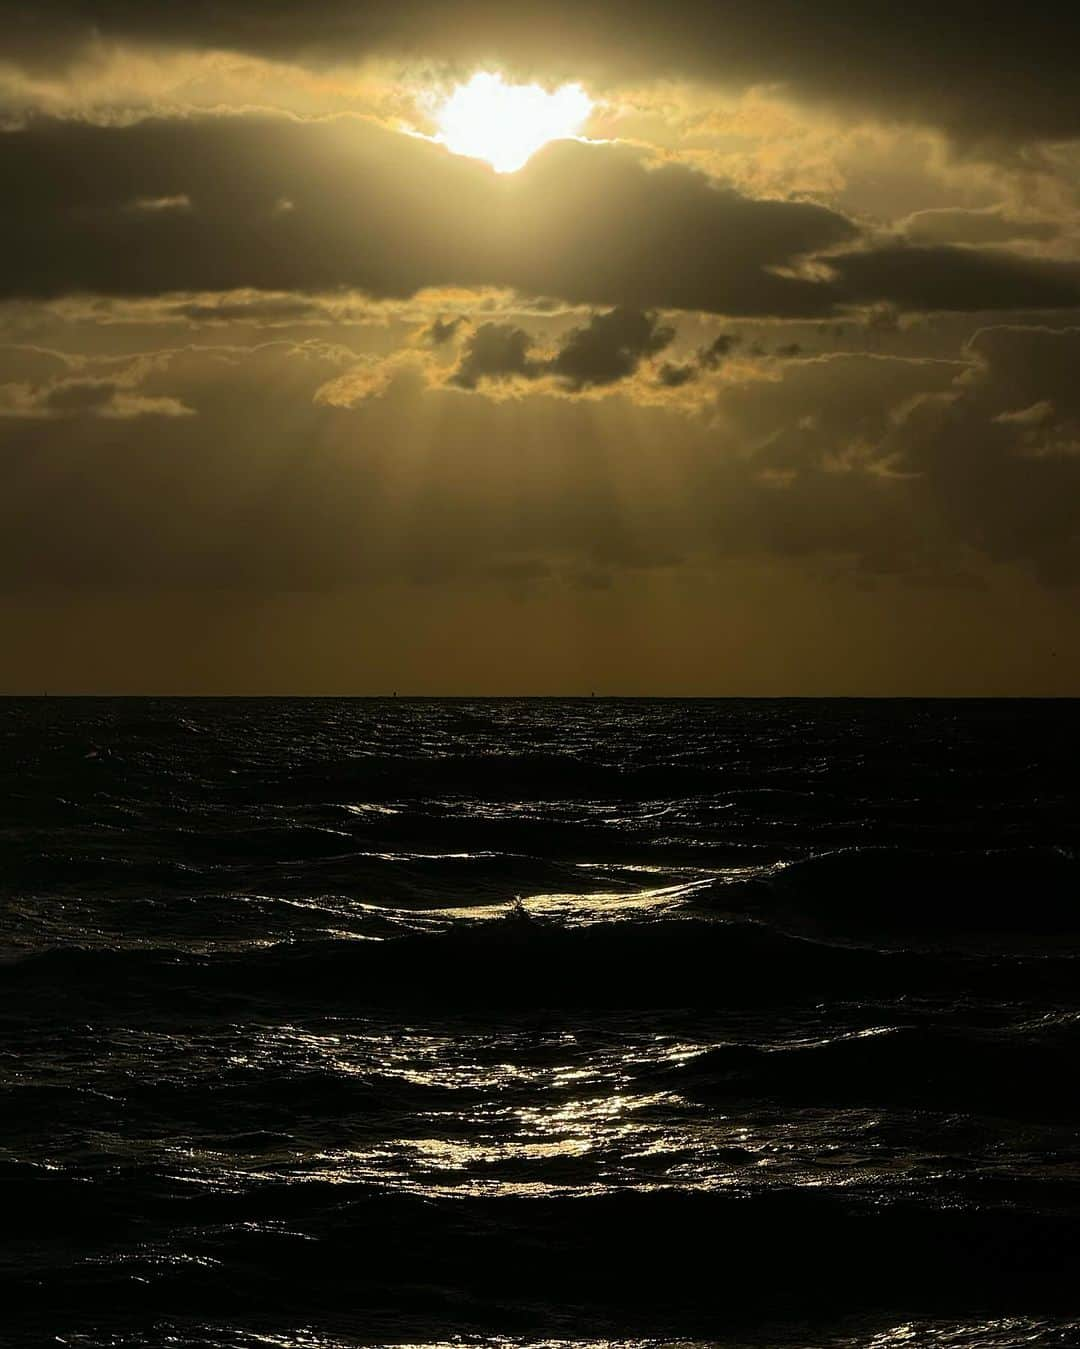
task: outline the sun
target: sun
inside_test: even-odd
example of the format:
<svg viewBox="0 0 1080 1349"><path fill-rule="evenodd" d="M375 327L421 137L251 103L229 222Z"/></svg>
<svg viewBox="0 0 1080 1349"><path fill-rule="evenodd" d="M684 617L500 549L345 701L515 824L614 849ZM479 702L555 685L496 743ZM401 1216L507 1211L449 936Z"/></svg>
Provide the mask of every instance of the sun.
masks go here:
<svg viewBox="0 0 1080 1349"><path fill-rule="evenodd" d="M500 74L481 72L453 91L434 113L438 131L435 139L453 153L487 161L498 173L511 173L521 168L535 152L550 141L576 137L593 107L592 101L579 84L566 84L550 92L537 84L517 85L507 84Z"/></svg>

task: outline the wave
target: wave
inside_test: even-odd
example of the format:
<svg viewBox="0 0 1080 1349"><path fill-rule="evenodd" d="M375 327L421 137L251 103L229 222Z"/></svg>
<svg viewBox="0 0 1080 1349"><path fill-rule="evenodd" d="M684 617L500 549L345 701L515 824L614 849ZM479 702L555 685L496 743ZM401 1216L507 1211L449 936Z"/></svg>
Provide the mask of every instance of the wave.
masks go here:
<svg viewBox="0 0 1080 1349"><path fill-rule="evenodd" d="M1080 1246L1076 1215L1033 1204L1022 1212L1002 1197L978 1202L875 1201L871 1195L814 1192L723 1194L622 1193L582 1199L431 1199L340 1183L268 1184L240 1193L187 1189L182 1226L175 1221L178 1186L165 1175L123 1171L88 1186L70 1178L6 1166L4 1190L20 1220L29 1258L0 1272L5 1317L17 1321L53 1308L53 1335L73 1319L122 1312L130 1317L277 1315L301 1306L321 1316L400 1314L403 1298L416 1314L453 1324L551 1325L552 1310L616 1323L622 1334L677 1327L680 1335L703 1334L790 1316L818 1319L915 1305L924 1316L966 1312L976 1305L984 1316L1035 1304L1046 1313L1075 1311L1073 1277ZM76 1263L69 1252L72 1232L80 1235L89 1253Z"/></svg>
<svg viewBox="0 0 1080 1349"><path fill-rule="evenodd" d="M916 1345L915 1316L940 1317L941 1344L1009 1344L1006 1331L970 1332L1028 1311L1074 1313L1080 1239L1069 1068L1076 1057L1080 829L1071 749L1078 704L727 703L60 702L1 705L0 1004L9 1041L0 1176L7 1220L0 1265L3 1343L150 1344L163 1325L175 1344L410 1342L499 1336L784 1341L762 1330L772 1317L796 1322L799 1349L828 1321L864 1317ZM506 917L497 908L518 893L526 903Z"/></svg>
<svg viewBox="0 0 1080 1349"><path fill-rule="evenodd" d="M715 1048L684 1062L655 1069L644 1075L650 1082L699 1100L781 1099L795 1108L801 1105L885 1105L935 1111L955 1110L1010 1117L1048 1116L1070 1120L1075 1116L1075 1085L1070 1067L1080 1049L1080 1036L1074 1026L1041 1035L1015 1031L978 1033L907 1027L862 1032L822 1042L769 1047L739 1043Z"/></svg>
<svg viewBox="0 0 1080 1349"><path fill-rule="evenodd" d="M715 1343L687 1338L625 1337L621 1328L592 1318L584 1324L554 1317L559 1334L498 1335L495 1339L462 1332L448 1340L437 1337L450 1333L444 1320L429 1322L417 1317L400 1318L395 1324L363 1333L353 1317L322 1319L313 1327L310 1316L269 1320L252 1315L227 1322L157 1320L153 1328L118 1334L78 1333L67 1342L75 1349L173 1349L182 1344L187 1349L251 1349L252 1345L294 1346L298 1349L382 1349L401 1342L401 1334L408 1334L411 1340L426 1339L426 1349L452 1349L496 1343L509 1349L612 1349L611 1334L619 1334L618 1349L715 1349ZM1044 1349L1060 1349L1080 1342L1080 1321L1062 1316L1004 1316L985 1318L974 1315L956 1319L893 1319L871 1316L851 1318L833 1327L806 1327L800 1331L781 1324L740 1330L739 1349L898 1349ZM30 1342L10 1340L8 1349L39 1349L40 1337Z"/></svg>
<svg viewBox="0 0 1080 1349"><path fill-rule="evenodd" d="M890 847L867 847L828 852L786 865L737 889L719 888L713 897L718 905L784 920L806 931L825 935L863 937L887 943L930 941L980 934L1008 938L1019 936L1080 938L1080 857L1070 850L1055 848L996 849L965 852L932 852Z"/></svg>
<svg viewBox="0 0 1080 1349"><path fill-rule="evenodd" d="M291 898L327 894L388 906L461 908L505 903L521 893L582 891L585 875L576 865L524 854L509 854L492 850L435 852L358 848L356 837L331 830L258 828L221 835L158 832L133 839L111 839L107 850L76 841L71 849L36 849L32 842L4 850L4 892L99 894L106 902L120 898L161 898L163 907L158 919L168 919L168 900L189 902L201 892L218 894L226 921L229 907L255 893L268 892Z"/></svg>
<svg viewBox="0 0 1080 1349"><path fill-rule="evenodd" d="M325 1006L428 1004L466 1007L698 1007L803 1005L846 998L976 995L1071 999L1075 995L1076 960L1066 958L980 960L828 945L754 925L686 918L639 922L628 920L567 927L520 912L496 921L456 923L445 931L374 940L334 940L279 943L243 952L198 956L171 950L51 949L0 970L0 982L53 996L86 998L105 1008L149 1000L150 1005L177 998L266 998L283 1005L312 1002Z"/></svg>

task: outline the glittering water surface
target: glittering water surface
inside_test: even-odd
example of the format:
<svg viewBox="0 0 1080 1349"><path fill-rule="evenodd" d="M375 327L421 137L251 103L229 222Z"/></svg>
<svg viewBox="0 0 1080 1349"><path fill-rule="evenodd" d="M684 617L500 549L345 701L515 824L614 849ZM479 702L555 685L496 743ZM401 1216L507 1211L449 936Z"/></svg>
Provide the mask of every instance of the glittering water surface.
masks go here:
<svg viewBox="0 0 1080 1349"><path fill-rule="evenodd" d="M1 706L0 1171L4 1188L0 1344L342 1346L396 1344L1040 1347L1080 1343L1075 1286L1080 1149L1074 1079L1080 1033L1077 742L1080 708L1069 703L10 700Z"/></svg>

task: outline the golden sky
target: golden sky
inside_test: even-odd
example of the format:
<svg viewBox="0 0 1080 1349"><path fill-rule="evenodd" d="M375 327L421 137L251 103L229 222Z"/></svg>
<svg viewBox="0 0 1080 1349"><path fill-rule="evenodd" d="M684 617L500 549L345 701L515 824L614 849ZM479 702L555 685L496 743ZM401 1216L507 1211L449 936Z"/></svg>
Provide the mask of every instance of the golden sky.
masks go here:
<svg viewBox="0 0 1080 1349"><path fill-rule="evenodd" d="M127 0L0 2L0 691L213 693L1080 694L1080 94L1069 37L1047 9L967 4L876 7L845 3L476 3L223 0L210 6Z"/></svg>

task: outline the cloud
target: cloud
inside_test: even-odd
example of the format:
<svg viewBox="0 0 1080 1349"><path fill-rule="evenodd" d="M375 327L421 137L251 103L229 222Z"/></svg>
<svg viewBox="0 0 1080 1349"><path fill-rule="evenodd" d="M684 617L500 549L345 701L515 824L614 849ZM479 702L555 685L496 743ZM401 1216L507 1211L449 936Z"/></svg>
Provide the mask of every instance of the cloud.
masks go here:
<svg viewBox="0 0 1080 1349"><path fill-rule="evenodd" d="M320 299L288 294L276 295L242 294L236 297L227 293L222 296L207 296L197 299L181 299L162 306L163 321L186 321L195 325L224 325L247 324L271 327L314 322L328 323L344 321L340 306L335 307Z"/></svg>
<svg viewBox="0 0 1080 1349"><path fill-rule="evenodd" d="M587 325L573 329L562 341L555 356L547 365L547 372L572 392L615 383L632 375L643 360L656 354L671 343L675 335L674 328L659 323L656 315L618 307L610 312L594 315Z"/></svg>
<svg viewBox="0 0 1080 1349"><path fill-rule="evenodd" d="M1062 222L1043 219L1023 219L1012 217L999 206L981 209L939 208L916 211L898 222L898 230L914 243L925 245L958 244L998 244L1022 240L1052 240L1062 232Z"/></svg>
<svg viewBox="0 0 1080 1349"><path fill-rule="evenodd" d="M975 250L971 248L887 245L833 256L828 261L837 274L839 291L853 304L883 302L902 310L927 312L1062 309L1080 306L1080 265L1021 256L998 249Z"/></svg>
<svg viewBox="0 0 1080 1349"><path fill-rule="evenodd" d="M464 320L462 316L445 319L440 315L432 321L421 333L419 337L420 341L434 347L442 346L452 340L458 332Z"/></svg>
<svg viewBox="0 0 1080 1349"><path fill-rule="evenodd" d="M35 389L28 385L12 384L0 385L0 417L58 419L84 416L120 420L127 420L143 417L183 417L192 415L192 410L175 398L165 397L146 397L107 380L69 379Z"/></svg>
<svg viewBox="0 0 1080 1349"><path fill-rule="evenodd" d="M665 362L660 365L657 371L657 380L659 384L668 389L678 389L694 381L699 377L700 369L693 361L680 363L674 362Z"/></svg>
<svg viewBox="0 0 1080 1349"><path fill-rule="evenodd" d="M129 299L173 296L174 314L193 323L316 321L366 294L368 307L436 288L500 290L590 308L703 311L735 317L823 318L878 304L899 311L990 311L1064 308L1080 305L1080 265L992 249L872 242L844 215L808 201L750 197L683 165L656 165L626 146L552 143L516 175L501 176L432 144L351 117L305 124L281 118L237 116L107 127L43 121L0 136L0 174L18 208L0 221L0 299L50 299L89 294ZM136 199L183 199L184 209L130 210ZM285 192L296 208L286 214L274 209Z"/></svg>
<svg viewBox="0 0 1080 1349"><path fill-rule="evenodd" d="M448 379L449 383L462 389L473 390L484 380L504 381L516 378L527 379L536 378L541 366L530 355L532 340L527 332L517 326L501 323L484 323L474 330L467 341L461 361Z"/></svg>
<svg viewBox="0 0 1080 1349"><path fill-rule="evenodd" d="M1080 495L1080 398L1074 373L1080 360L1080 328L1054 329L1033 326L999 325L977 331L966 346L973 363L945 395L915 399L898 419L889 443L899 468L918 476L921 495L942 529L997 562L1026 564L1045 582L1056 585L1080 583L1080 531L1075 503Z"/></svg>
<svg viewBox="0 0 1080 1349"><path fill-rule="evenodd" d="M162 211L186 211L191 209L191 201L184 193L173 196L155 197L150 198L141 197L130 203L128 209L139 211L155 212Z"/></svg>
<svg viewBox="0 0 1080 1349"><path fill-rule="evenodd" d="M579 390L549 371L561 351L581 346L532 340L525 330L498 324L472 347L482 324L460 349L478 389L518 386L565 393L534 401L526 417L512 399L461 397L461 387L428 382L423 411L415 403L434 351L406 347L399 368L418 372L413 382L332 342L188 347L131 358L82 362L29 349L0 352L8 415L0 419L0 451L9 470L0 506L0 574L9 588L38 586L330 591L363 581L511 577L546 587L567 576L619 576L648 568L707 572L732 559L781 559L804 568L903 578L944 587L990 563L1025 567L1047 585L1080 581L1075 503L1080 485L1080 406L1074 380L1080 332L1002 325L976 333L961 361L849 353L759 360L737 353L697 385L701 416L690 418L618 398L589 400L589 390L627 389L655 377L663 326L650 317L604 314L567 332L607 332L612 350L636 332L637 371ZM15 371L34 396L10 407ZM152 454L147 454L144 416L156 407Z"/></svg>
<svg viewBox="0 0 1080 1349"><path fill-rule="evenodd" d="M0 383L42 385L70 373L75 362L64 354L35 345L12 343L0 343Z"/></svg>
<svg viewBox="0 0 1080 1349"><path fill-rule="evenodd" d="M140 422L92 415L4 418L0 424L2 458L11 470L0 506L0 574L8 586L36 585L330 590L366 579L491 575L505 563L579 574L678 566L680 557L891 557L898 572L917 548L908 511L912 481L879 472L871 448L890 428L892 411L921 393L947 389L961 366L858 356L774 363L768 379L751 370L714 392L713 417L694 420L612 398L586 402L580 394L537 399L525 419L513 400L462 397L453 387L429 386L423 415L416 409L416 387L400 379L381 386L380 397L362 396L357 382L380 374L354 354L328 344L273 342L254 347L190 347L155 353L126 395L173 399L198 415L158 418L150 456ZM654 326L618 318L607 331L638 330L640 346L655 345ZM532 346L522 359L554 362L558 350ZM558 378L548 374L527 387L556 389ZM633 375L600 388L630 387ZM626 412L645 420L632 430Z"/></svg>
<svg viewBox="0 0 1080 1349"><path fill-rule="evenodd" d="M1027 407L1010 412L999 413L991 419L997 423L1032 428L1040 426L1052 420L1055 414L1054 405L1048 400L1044 399L1038 401Z"/></svg>
<svg viewBox="0 0 1080 1349"><path fill-rule="evenodd" d="M698 352L698 364L704 368L712 370L718 368L724 361L728 359L740 344L741 339L737 334L721 333Z"/></svg>
<svg viewBox="0 0 1080 1349"><path fill-rule="evenodd" d="M741 343L741 338L736 334L721 333L705 346L699 348L691 358L680 362L664 362L657 368L656 377L658 384L664 388L673 390L681 388L698 380L706 373L718 370L731 356Z"/></svg>
<svg viewBox="0 0 1080 1349"><path fill-rule="evenodd" d="M656 355L674 340L675 328L661 324L656 314L619 307L592 315L586 324L571 329L562 336L552 354L543 355L528 332L518 326L499 323L483 323L470 334L457 365L445 380L450 386L472 391L485 382L544 382L551 391L573 395L613 386L634 376L642 362Z"/></svg>
<svg viewBox="0 0 1080 1349"><path fill-rule="evenodd" d="M362 290L375 297L407 297L430 287L495 287L592 306L689 308L752 314L821 314L835 304L828 287L802 277L776 273L808 254L855 239L858 229L842 215L808 202L750 198L679 165L653 167L627 148L562 142L548 146L520 174L504 177L428 143L348 117L310 125L277 118L221 117L109 127L43 121L0 137L0 174L21 206L0 224L0 298L47 298L87 292L123 297L244 290L284 294ZM126 206L133 198L184 196L190 209L132 212ZM214 322L213 305L198 304L187 317ZM272 209L284 191L296 205L285 216Z"/></svg>
<svg viewBox="0 0 1080 1349"><path fill-rule="evenodd" d="M0 346L0 418L39 420L59 420L75 418L102 418L112 420L128 420L149 416L173 418L191 416L193 411L176 398L168 395L148 395L139 387L156 369L155 357L142 356L131 359L92 361L34 347Z"/></svg>
<svg viewBox="0 0 1080 1349"><path fill-rule="evenodd" d="M370 359L353 366L348 372L319 386L313 397L314 403L341 408L350 408L370 398L382 396L388 389L396 371L390 360L381 361Z"/></svg>
<svg viewBox="0 0 1080 1349"><path fill-rule="evenodd" d="M469 0L448 9L436 0L406 0L391 7L373 0L312 0L309 4L267 6L254 0L222 0L212 9L141 0L104 0L90 10L77 0L6 0L5 60L33 76L73 72L118 45L153 50L249 53L317 70L380 60L459 70L485 64L521 74L586 80L598 89L653 78L681 78L732 89L781 84L803 101L895 120L938 125L967 140L1061 138L1080 134L1080 105L1071 50L1057 13L1046 7L912 5L868 11L854 0L807 6L799 0L761 0L750 10L703 0L673 0L659 9L652 0L600 0L585 7L570 0L520 0L514 6Z"/></svg>

